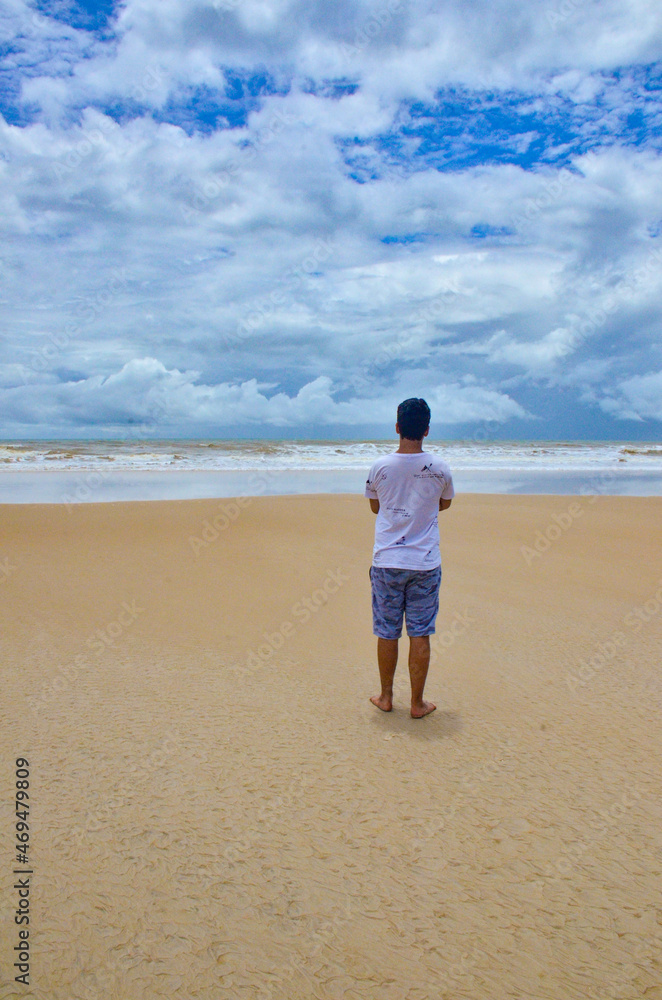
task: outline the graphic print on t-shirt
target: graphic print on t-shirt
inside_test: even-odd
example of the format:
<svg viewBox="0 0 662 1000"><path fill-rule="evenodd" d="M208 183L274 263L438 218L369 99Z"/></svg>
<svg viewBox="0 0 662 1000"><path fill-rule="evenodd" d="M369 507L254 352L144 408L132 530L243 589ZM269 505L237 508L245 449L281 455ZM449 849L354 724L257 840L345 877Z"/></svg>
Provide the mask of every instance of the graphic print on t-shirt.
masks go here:
<svg viewBox="0 0 662 1000"><path fill-rule="evenodd" d="M435 472L431 464L425 464L422 468L413 475L415 492L423 498L428 498L436 495L440 486L442 491L446 484L445 478L443 472Z"/></svg>
<svg viewBox="0 0 662 1000"><path fill-rule="evenodd" d="M451 499L454 495L451 472L447 464L429 453L422 452L413 454L393 453L373 463L366 483L365 496L379 500L379 510L375 527L375 544L373 552L373 565L412 569L432 569L440 565L438 518L440 498Z"/></svg>

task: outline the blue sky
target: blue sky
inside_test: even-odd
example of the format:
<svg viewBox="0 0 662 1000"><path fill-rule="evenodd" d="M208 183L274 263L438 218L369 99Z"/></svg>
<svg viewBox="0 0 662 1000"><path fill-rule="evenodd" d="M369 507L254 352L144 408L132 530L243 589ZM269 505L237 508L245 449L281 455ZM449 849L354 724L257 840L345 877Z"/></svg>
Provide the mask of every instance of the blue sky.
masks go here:
<svg viewBox="0 0 662 1000"><path fill-rule="evenodd" d="M353 438L391 435L395 405L408 395L426 396L432 408L434 437L570 438L656 440L662 425L662 10L657 0L463 0L306 3L295 0L42 0L6 0L0 15L0 223L0 413L3 438L149 436Z"/></svg>

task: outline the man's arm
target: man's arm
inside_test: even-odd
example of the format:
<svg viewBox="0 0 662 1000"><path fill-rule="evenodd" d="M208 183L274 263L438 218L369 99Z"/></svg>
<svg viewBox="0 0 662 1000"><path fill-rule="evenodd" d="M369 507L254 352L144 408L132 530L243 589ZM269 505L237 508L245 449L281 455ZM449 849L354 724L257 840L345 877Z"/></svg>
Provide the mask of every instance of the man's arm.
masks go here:
<svg viewBox="0 0 662 1000"><path fill-rule="evenodd" d="M378 514L380 507L380 503L378 499L369 498L369 501L371 509L374 514Z"/></svg>
<svg viewBox="0 0 662 1000"><path fill-rule="evenodd" d="M440 498L439 505L439 510L442 511L448 509L452 503L452 499L448 499Z"/></svg>

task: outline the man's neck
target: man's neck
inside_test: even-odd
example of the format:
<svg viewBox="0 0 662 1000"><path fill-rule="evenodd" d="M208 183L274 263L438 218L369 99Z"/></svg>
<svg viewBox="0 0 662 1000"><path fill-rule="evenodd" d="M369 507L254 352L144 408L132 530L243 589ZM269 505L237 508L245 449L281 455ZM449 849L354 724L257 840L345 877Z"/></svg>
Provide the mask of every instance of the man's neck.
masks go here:
<svg viewBox="0 0 662 1000"><path fill-rule="evenodd" d="M396 453L403 454L418 454L423 452L422 443L422 438L420 441L416 441L401 437L399 447Z"/></svg>

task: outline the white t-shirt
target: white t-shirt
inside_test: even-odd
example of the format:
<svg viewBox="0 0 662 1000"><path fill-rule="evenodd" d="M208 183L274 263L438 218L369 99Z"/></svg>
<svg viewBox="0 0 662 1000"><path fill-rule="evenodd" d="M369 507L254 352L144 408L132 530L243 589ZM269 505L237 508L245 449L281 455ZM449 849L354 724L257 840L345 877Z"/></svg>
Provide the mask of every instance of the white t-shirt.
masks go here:
<svg viewBox="0 0 662 1000"><path fill-rule="evenodd" d="M424 570L433 569L441 565L438 524L439 498L450 499L455 495L450 468L445 462L426 452L410 454L393 453L377 460L370 469L365 489L365 497L379 500L380 508L376 518L373 566Z"/></svg>

